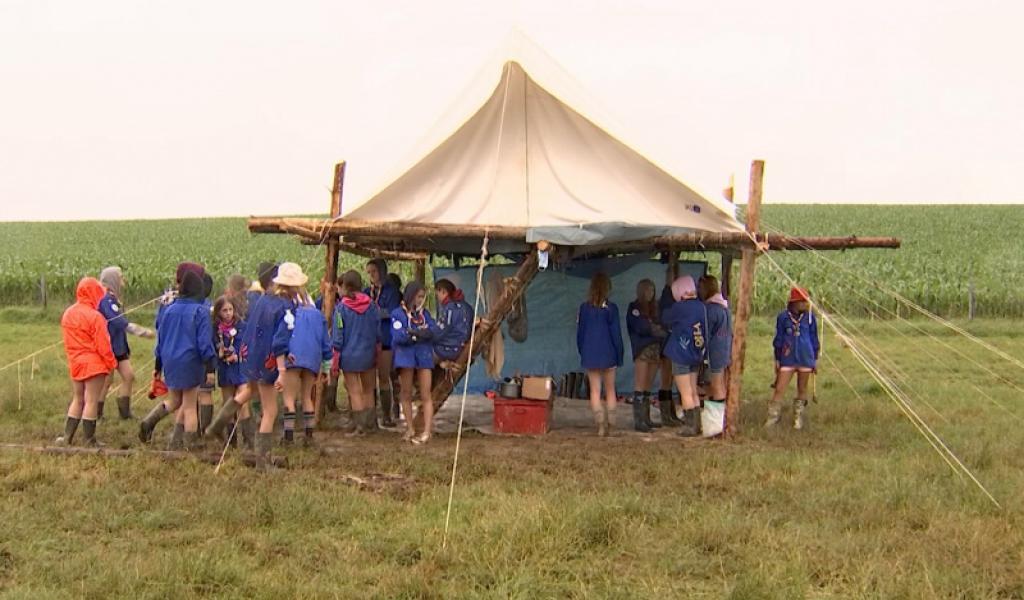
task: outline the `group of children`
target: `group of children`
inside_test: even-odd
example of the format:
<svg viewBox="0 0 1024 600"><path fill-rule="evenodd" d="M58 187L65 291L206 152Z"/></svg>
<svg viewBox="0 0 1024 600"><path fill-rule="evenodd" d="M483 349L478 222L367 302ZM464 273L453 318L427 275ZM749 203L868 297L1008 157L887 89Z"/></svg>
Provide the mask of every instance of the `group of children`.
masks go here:
<svg viewBox="0 0 1024 600"><path fill-rule="evenodd" d="M394 373L398 375L401 410L407 424L404 439L420 445L432 439L433 407L429 396L436 364L458 357L469 338L475 317L460 291L448 280L437 281L438 320L426 309L426 289L417 282L408 283L403 293L382 259L367 264L368 287L356 271L345 272L334 289L322 289L335 295L335 307L330 321L321 312L323 297L314 302L305 289L309 279L297 263L260 264L257 280L250 288L241 276L230 277L223 295L211 303L212 280L201 264L186 262L176 267L175 287L161 298L156 318L156 342L150 398L164 398L139 422L139 439L149 443L160 420L175 414L169 448L190 450L200 447L204 436L223 440L240 438L257 453L257 464L266 465L278 419L278 393L282 398L282 444L294 443L296 424L303 428L303 443L312 443L316 419L312 391L319 378L342 378L353 410L349 431L360 435L378 428L377 409L380 405L384 427L393 426L398 416L392 407ZM153 332L128 322L119 312L123 281L119 268L105 269L100 280L85 278L78 285L78 302L65 313L62 323L74 390L62 443L71 444L79 423L83 423L86 444L95 444L96 421L101 415L104 390L116 369L123 379L118 405L122 418L131 418L130 403L133 376L125 332L151 337ZM214 384L220 387L224 403L214 417L212 395ZM420 418L413 419L413 393L418 388L421 401ZM257 422L249 403L259 398L262 412Z"/></svg>
<svg viewBox="0 0 1024 600"><path fill-rule="evenodd" d="M648 432L662 426L680 426L679 436L694 437L702 435L702 396L721 404L723 414L727 392L725 374L732 361L732 317L715 276L703 276L697 283L689 274L672 280L671 273L660 299L655 301L656 286L652 280L644 279L637 284L636 299L627 306L626 325L634 363L633 421L635 431ZM613 425L617 399L615 384L616 368L622 366L624 353L618 306L609 301L611 282L606 274L598 273L592 278L587 300L580 306L577 323L577 343L582 365L588 376L591 407L599 436L608 436ZM775 426L781 418L782 398L795 372L798 380L798 392L794 407L794 428L803 429L806 410L808 379L815 371L820 348L816 324L807 292L794 286L786 309L778 315L774 340L776 379L765 426ZM660 423L653 422L650 413L655 374L661 372L658 401L661 417ZM682 414L680 419L673 401L672 384L679 390Z"/></svg>

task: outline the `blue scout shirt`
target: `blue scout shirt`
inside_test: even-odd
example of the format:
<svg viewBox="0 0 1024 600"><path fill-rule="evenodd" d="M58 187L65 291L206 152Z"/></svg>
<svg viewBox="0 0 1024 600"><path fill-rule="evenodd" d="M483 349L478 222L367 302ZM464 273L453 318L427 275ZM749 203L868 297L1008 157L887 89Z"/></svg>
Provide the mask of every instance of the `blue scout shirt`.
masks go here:
<svg viewBox="0 0 1024 600"><path fill-rule="evenodd" d="M701 364L705 357L706 336L708 329L705 305L694 297L676 302L666 311L662 315L663 325L670 330L664 353L675 364L687 366L695 366Z"/></svg>
<svg viewBox="0 0 1024 600"><path fill-rule="evenodd" d="M242 359L242 373L250 381L259 381L266 384L273 384L278 376L276 364L272 349L272 341L278 325L283 320L285 313L292 305L289 301L272 293L262 295L250 306L245 330L242 337L241 355Z"/></svg>
<svg viewBox="0 0 1024 600"><path fill-rule="evenodd" d="M643 315L641 311L638 303L634 301L628 305L627 312L627 331L629 335L631 346L631 350L634 360L639 356L643 349L651 345L660 345L664 340L664 336L655 335L654 322L649 318Z"/></svg>
<svg viewBox="0 0 1024 600"><path fill-rule="evenodd" d="M164 380L168 388L178 390L196 387L204 382L208 366L212 369L216 355L212 340L212 332L209 314L198 299L187 298L180 298L166 307L161 318L161 328L158 334L155 355L160 364Z"/></svg>
<svg viewBox="0 0 1024 600"><path fill-rule="evenodd" d="M438 324L441 333L434 342L434 352L443 359L452 360L457 358L463 347L469 340L472 330L474 319L474 310L463 300L450 300L442 305L439 311Z"/></svg>
<svg viewBox="0 0 1024 600"><path fill-rule="evenodd" d="M708 332L707 347L707 352L709 367L713 372L726 368L731 364L732 335L732 317L727 307L715 302L706 302Z"/></svg>
<svg viewBox="0 0 1024 600"><path fill-rule="evenodd" d="M577 345L581 360L581 366L585 369L605 369L623 365L624 351L618 307L613 303L607 302L599 308L587 302L580 305L577 322Z"/></svg>
<svg viewBox="0 0 1024 600"><path fill-rule="evenodd" d="M411 323L409 316L404 309L398 308L391 313L391 328L394 356L394 368L432 369L434 365L434 354L432 340L441 332L428 310L424 309L418 315L413 317Z"/></svg>
<svg viewBox="0 0 1024 600"><path fill-rule="evenodd" d="M381 317L379 328L381 342L385 350L391 349L392 343L392 321L391 316L395 310L400 309L402 300L400 291L387 280L381 288L367 288L363 291L376 303Z"/></svg>
<svg viewBox="0 0 1024 600"><path fill-rule="evenodd" d="M129 323L118 300L112 293L108 292L100 302L98 307L99 311L107 321L107 326L113 353L116 357L122 357L129 354L129 348L127 338L127 328Z"/></svg>
<svg viewBox="0 0 1024 600"><path fill-rule="evenodd" d="M241 352L242 340L246 326L245 321L235 321L230 327L226 328L219 326L214 327L213 338L218 357L217 364L217 379L219 387L230 386L239 386L245 384L248 380L242 372ZM230 364L221 358L221 349L227 349L240 359Z"/></svg>
<svg viewBox="0 0 1024 600"><path fill-rule="evenodd" d="M775 356L781 367L793 367L816 368L816 362L820 348L816 321L811 311L795 316L787 309L781 312L777 317L775 337L773 341Z"/></svg>
<svg viewBox="0 0 1024 600"><path fill-rule="evenodd" d="M339 367L342 371L356 373L368 371L375 367L377 345L380 341L380 323L379 308L370 301L365 311L361 313L341 301L335 309L332 344L339 354Z"/></svg>
<svg viewBox="0 0 1024 600"><path fill-rule="evenodd" d="M272 350L275 357L286 356L286 369L304 369L316 374L320 373L322 362L331 360L333 355L327 330L327 324L321 312L311 305L301 304L288 310L283 319L279 322L273 339Z"/></svg>

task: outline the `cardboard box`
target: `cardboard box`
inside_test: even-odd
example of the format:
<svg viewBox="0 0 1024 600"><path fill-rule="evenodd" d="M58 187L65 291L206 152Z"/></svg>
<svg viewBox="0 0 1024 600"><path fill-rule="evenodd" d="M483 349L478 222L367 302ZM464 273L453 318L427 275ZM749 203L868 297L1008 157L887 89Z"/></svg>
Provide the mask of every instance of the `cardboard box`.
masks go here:
<svg viewBox="0 0 1024 600"><path fill-rule="evenodd" d="M544 376L524 376L522 386L522 394L523 398L534 400L551 400L554 396L554 386L553 381L550 377Z"/></svg>

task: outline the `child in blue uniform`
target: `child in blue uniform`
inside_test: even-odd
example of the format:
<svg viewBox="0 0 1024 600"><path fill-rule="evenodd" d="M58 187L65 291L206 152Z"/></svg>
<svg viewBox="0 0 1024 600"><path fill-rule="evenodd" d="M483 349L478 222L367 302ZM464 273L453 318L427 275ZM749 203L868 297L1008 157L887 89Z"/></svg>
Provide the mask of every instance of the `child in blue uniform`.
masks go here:
<svg viewBox="0 0 1024 600"><path fill-rule="evenodd" d="M217 299L214 305L215 325L213 333L214 346L217 351L217 382L222 394L222 407L210 424L205 433L223 439L225 428L235 419L233 440L241 435L247 447L254 448L255 430L248 403L251 391L247 378L242 370L241 357L241 346L246 324L236 313L236 305L232 299L225 295Z"/></svg>
<svg viewBox="0 0 1024 600"><path fill-rule="evenodd" d="M711 401L724 403L727 395L725 370L731 363L732 341L732 319L727 302L720 292L719 281L714 277L709 275L699 279L699 297L705 304L708 322L707 343L707 359L708 389Z"/></svg>
<svg viewBox="0 0 1024 600"><path fill-rule="evenodd" d="M278 376L273 386L284 396L284 411L283 416L284 444L293 443L297 406L300 401L303 410L304 444L312 445L315 425L315 417L312 390L319 374L329 370L332 352L326 321L320 311L316 309L304 287L309 279L295 263L282 263L274 282L278 295L289 301L291 305L277 326L272 344L272 350L276 360Z"/></svg>
<svg viewBox="0 0 1024 600"><path fill-rule="evenodd" d="M181 409L183 421L183 445L185 449L194 449L197 443L199 427L197 409L199 387L214 370L215 352L212 341L212 331L209 313L202 303L203 279L190 271L184 275L177 300L164 309L155 351L156 371L163 373L163 378L170 392L170 401L172 405ZM177 427L176 434L172 438L172 448L178 446Z"/></svg>
<svg viewBox="0 0 1024 600"><path fill-rule="evenodd" d="M658 404L662 426L677 426L682 424L677 415L677 407L672 391L674 382L672 371L672 361L664 354L664 341L663 341L661 361L658 368L659 373L660 385L658 393ZM676 278L676 272L670 264L666 271L666 281L658 301L658 309L659 317L667 312L675 303L671 287Z"/></svg>
<svg viewBox="0 0 1024 600"><path fill-rule="evenodd" d="M617 399L615 385L616 368L623 364L623 344L618 307L608 300L611 292L611 280L605 273L597 273L591 280L587 301L580 306L577 321L577 345L580 355L582 368L586 371L589 383L591 406L599 436L604 437L609 435L614 424ZM604 389L604 402L602 405L602 384Z"/></svg>
<svg viewBox="0 0 1024 600"><path fill-rule="evenodd" d="M388 264L382 259L373 259L366 264L366 272L371 283L364 291L377 306L380 317L380 338L382 349L377 365L377 396L380 406L382 423L386 428L395 426L392 409L394 395L392 381L393 359L391 316L395 310L400 308L402 302L401 287L395 286L388 272Z"/></svg>
<svg viewBox="0 0 1024 600"><path fill-rule="evenodd" d="M434 342L434 351L439 362L456 360L464 347L469 340L474 323L474 310L465 300L463 292L447 279L441 279L434 284L438 306L438 326L441 332Z"/></svg>
<svg viewBox="0 0 1024 600"><path fill-rule="evenodd" d="M135 375L130 359L131 353L127 337L130 334L145 338L155 338L154 332L134 323L130 323L124 313L124 305L121 299L123 294L124 282L122 270L117 266L103 268L100 274L99 280L106 290L106 294L99 304L98 310L106 320L112 346L117 362L116 370L121 378L117 401L119 414L122 419L132 419L130 404ZM99 416L102 417L104 401L112 381L112 376L106 382L99 404Z"/></svg>
<svg viewBox="0 0 1024 600"><path fill-rule="evenodd" d="M634 430L642 432L648 432L662 425L657 425L650 419L651 391L654 378L661 362L662 346L667 334L660 323L658 305L655 299L655 284L651 279L643 279L637 285L637 298L627 306L627 330L629 335L634 365L634 385L633 406Z"/></svg>
<svg viewBox="0 0 1024 600"><path fill-rule="evenodd" d="M407 284L401 306L391 313L391 330L394 352L394 363L399 372L402 410L406 418L407 428L403 438L417 444L427 443L431 438L433 426L433 408L431 395L434 360L433 341L440 332L433 318L425 307L426 291L422 285L414 281ZM415 432L412 405L414 378L418 383L424 430L418 437Z"/></svg>
<svg viewBox="0 0 1024 600"><path fill-rule="evenodd" d="M694 282L692 276L686 275L677 279L671 286L673 297L676 301L662 316L663 325L670 330L665 349L665 355L671 360L674 380L680 392L683 409L683 422L679 435L686 437L700 436L701 430L701 422L699 400L697 386L697 374L706 357L707 314L704 304L698 299Z"/></svg>
<svg viewBox="0 0 1024 600"><path fill-rule="evenodd" d="M200 433L204 432L212 420L213 412L213 393L215 386L215 373L210 373L207 379L200 385L198 398L199 408L199 428ZM203 306L207 310L212 322L214 318L213 308L213 304L210 298L213 288L213 281L209 273L204 272L203 277Z"/></svg>
<svg viewBox="0 0 1024 600"><path fill-rule="evenodd" d="M361 434L373 431L375 423L374 390L377 356L380 350L379 310L369 296L362 292L362 279L356 271L349 271L343 274L340 284L340 300L335 308L332 345L338 353L338 368L342 375L350 403L354 432Z"/></svg>
<svg viewBox="0 0 1024 600"><path fill-rule="evenodd" d="M764 426L771 427L777 424L781 418L782 402L786 389L795 372L797 376L797 397L794 403L794 428L798 430L804 428L807 403L807 386L810 378L816 371L816 363L820 350L816 319L810 308L810 299L807 291L798 287L792 287L787 308L778 315L776 322L776 332L773 342L777 374L774 392L768 408L768 415Z"/></svg>
<svg viewBox="0 0 1024 600"><path fill-rule="evenodd" d="M251 393L252 398L259 397L262 415L255 443L257 468L265 468L273 442L273 434L277 416L277 391L274 386L278 376L276 360L272 350L273 337L291 304L289 300L275 293L274 280L279 272L277 267L260 272L261 284L265 292L251 303L240 349L243 374L253 387Z"/></svg>

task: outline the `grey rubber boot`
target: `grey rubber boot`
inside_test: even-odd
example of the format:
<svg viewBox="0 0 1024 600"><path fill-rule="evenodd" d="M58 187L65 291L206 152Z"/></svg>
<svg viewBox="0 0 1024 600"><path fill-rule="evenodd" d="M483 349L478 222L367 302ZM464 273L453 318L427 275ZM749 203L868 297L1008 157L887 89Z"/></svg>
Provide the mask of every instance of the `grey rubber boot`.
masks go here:
<svg viewBox="0 0 1024 600"><path fill-rule="evenodd" d="M678 435L682 437L698 437L701 433L700 408L684 409L683 419L683 423Z"/></svg>
<svg viewBox="0 0 1024 600"><path fill-rule="evenodd" d="M55 444L59 446L70 446L79 425L81 419L68 416L66 419L64 434L56 438Z"/></svg>
<svg viewBox="0 0 1024 600"><path fill-rule="evenodd" d="M167 450L175 451L183 449L184 445L183 441L184 437L184 424L176 423L175 425L168 443Z"/></svg>
<svg viewBox="0 0 1024 600"><path fill-rule="evenodd" d="M806 413L808 402L806 399L796 399L794 402L794 424L793 426L795 430L801 430L805 428L806 424Z"/></svg>
<svg viewBox="0 0 1024 600"><path fill-rule="evenodd" d="M271 449L273 445L273 441L274 433L264 433L260 432L256 434L255 443L255 449L256 469L262 471L267 471L272 468L272 464L270 458Z"/></svg>
<svg viewBox="0 0 1024 600"><path fill-rule="evenodd" d="M776 403L776 402L769 401L766 420L764 426L767 428L773 427L778 424L781 418L782 406L781 402Z"/></svg>
<svg viewBox="0 0 1024 600"><path fill-rule="evenodd" d="M210 405L199 405L199 417L198 432L202 433L206 431L213 419L214 408L212 404Z"/></svg>
<svg viewBox="0 0 1024 600"><path fill-rule="evenodd" d="M134 418L131 412L130 404L131 400L130 396L121 396L117 398L118 411L121 419L126 420Z"/></svg>
<svg viewBox="0 0 1024 600"><path fill-rule="evenodd" d="M375 404L364 411L368 414L365 418L365 428L367 433L372 433L379 430L378 419L378 413L376 404Z"/></svg>
<svg viewBox="0 0 1024 600"><path fill-rule="evenodd" d="M222 441L226 441L226 435L225 430L230 431L229 425L240 407L236 402L230 400L223 404L221 408L206 429L204 435L216 437Z"/></svg>
<svg viewBox="0 0 1024 600"><path fill-rule="evenodd" d="M661 416L661 422L663 426L675 426L683 424L675 413L671 390L659 390L658 395L659 408Z"/></svg>
<svg viewBox="0 0 1024 600"><path fill-rule="evenodd" d="M83 445L89 447L95 447L100 445L95 437L97 420L82 419L81 423L83 430Z"/></svg>
<svg viewBox="0 0 1024 600"><path fill-rule="evenodd" d="M651 394L648 392L643 392L641 414L647 427L653 430L654 429L659 428L663 425L654 422L651 418Z"/></svg>
<svg viewBox="0 0 1024 600"><path fill-rule="evenodd" d="M391 428L396 425L393 413L392 404L394 400L393 397L393 392L390 390L381 390L379 393L379 400L381 415L381 423L384 427Z"/></svg>
<svg viewBox="0 0 1024 600"><path fill-rule="evenodd" d="M652 430L651 429L644 418L643 412L645 407L642 392L634 392L632 404L632 408L634 425L634 430L639 432L648 433Z"/></svg>
<svg viewBox="0 0 1024 600"><path fill-rule="evenodd" d="M144 418L140 423L139 438L143 443L147 443L151 441L154 429L159 421L170 413L165 407L163 402L159 402Z"/></svg>
<svg viewBox="0 0 1024 600"><path fill-rule="evenodd" d="M241 436L244 447L252 451L255 447L256 427L255 419L250 417L236 422L235 437Z"/></svg>
<svg viewBox="0 0 1024 600"><path fill-rule="evenodd" d="M182 449L187 452L201 452L204 448L199 436L199 432L183 432Z"/></svg>

